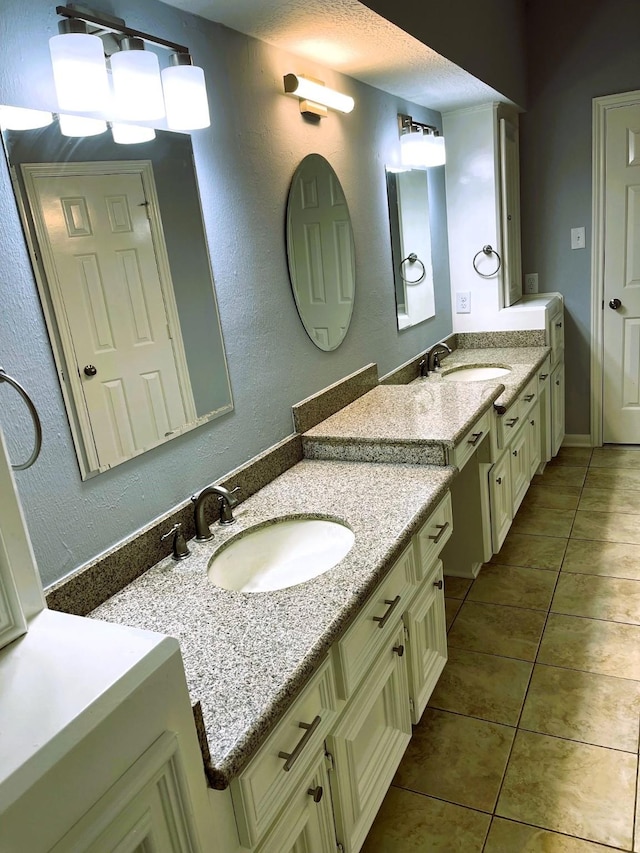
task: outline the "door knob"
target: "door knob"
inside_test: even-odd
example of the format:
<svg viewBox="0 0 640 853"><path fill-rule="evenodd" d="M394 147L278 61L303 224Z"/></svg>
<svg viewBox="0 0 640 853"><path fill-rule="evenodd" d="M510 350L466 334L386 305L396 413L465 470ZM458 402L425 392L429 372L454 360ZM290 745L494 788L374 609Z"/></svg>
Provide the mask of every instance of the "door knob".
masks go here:
<svg viewBox="0 0 640 853"><path fill-rule="evenodd" d="M619 309L622 305L621 300L617 298L614 298L609 301L609 307L614 310L615 310Z"/></svg>
<svg viewBox="0 0 640 853"><path fill-rule="evenodd" d="M95 376L97 373L97 369L94 365L90 364L84 367L83 371L85 375L91 377L91 376Z"/></svg>

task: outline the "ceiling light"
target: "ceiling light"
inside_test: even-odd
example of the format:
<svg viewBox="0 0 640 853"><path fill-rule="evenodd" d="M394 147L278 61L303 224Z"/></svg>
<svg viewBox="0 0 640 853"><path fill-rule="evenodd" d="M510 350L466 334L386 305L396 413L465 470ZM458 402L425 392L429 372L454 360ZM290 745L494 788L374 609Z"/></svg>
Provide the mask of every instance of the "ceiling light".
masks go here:
<svg viewBox="0 0 640 853"><path fill-rule="evenodd" d="M60 131L62 135L70 137L83 137L94 136L104 132L107 128L106 121L82 116L60 114L59 119Z"/></svg>
<svg viewBox="0 0 640 853"><path fill-rule="evenodd" d="M146 51L144 41L138 37L127 37L121 41L120 50L112 55L110 61L115 101L115 111L118 118L144 121L162 118L166 114L158 58L153 52Z"/></svg>
<svg viewBox="0 0 640 853"><path fill-rule="evenodd" d="M106 108L109 97L108 79L102 42L100 38L87 32L87 24L81 20L74 19L61 21L59 25L60 34L52 37L49 41L55 87L60 110L83 111L99 111Z"/></svg>
<svg viewBox="0 0 640 853"><path fill-rule="evenodd" d="M190 130L204 128L210 126L210 119L207 94L203 70L192 64L192 56L187 53L176 53L171 56L171 65L161 72L168 127L173 130Z"/></svg>
<svg viewBox="0 0 640 853"><path fill-rule="evenodd" d="M53 122L53 116L51 112L3 105L0 105L0 128L3 130L27 130L45 127Z"/></svg>
<svg viewBox="0 0 640 853"><path fill-rule="evenodd" d="M113 123L111 127L114 142L120 144L136 144L150 141L155 138L155 130L151 127L142 126L129 124Z"/></svg>
<svg viewBox="0 0 640 853"><path fill-rule="evenodd" d="M316 104L346 113L350 113L354 109L355 103L354 98L327 87L321 82L293 74L287 74L284 78L284 92L299 98L301 102L300 106L301 112L317 115L326 115L326 110L317 110L313 108Z"/></svg>

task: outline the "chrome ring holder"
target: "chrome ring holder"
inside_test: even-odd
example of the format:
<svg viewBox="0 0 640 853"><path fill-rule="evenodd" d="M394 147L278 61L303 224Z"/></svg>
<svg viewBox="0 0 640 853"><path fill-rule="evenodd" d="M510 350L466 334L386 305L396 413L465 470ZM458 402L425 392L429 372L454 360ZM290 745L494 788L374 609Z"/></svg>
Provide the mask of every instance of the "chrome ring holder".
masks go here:
<svg viewBox="0 0 640 853"><path fill-rule="evenodd" d="M14 388L22 398L27 406L32 418L35 432L35 441L34 450L26 462L11 466L13 470L25 470L32 466L38 457L42 446L42 428L40 419L36 408L33 402L24 388L20 383L0 368L0 383L6 382Z"/></svg>
<svg viewBox="0 0 640 853"><path fill-rule="evenodd" d="M402 260L399 265L400 275L403 280L406 284L413 285L420 283L424 278L426 273L426 269L424 264L415 253L410 253L407 257ZM417 279L409 279L404 276L404 264L408 262L411 264L417 263L421 265L423 271Z"/></svg>
<svg viewBox="0 0 640 853"><path fill-rule="evenodd" d="M473 259L473 267L477 274L485 278L489 278L497 274L501 267L501 258L498 252L493 249L491 245L487 244L478 252L476 254ZM479 256L484 254L486 256L496 255L497 261L497 267L492 273L481 273L477 266L476 262Z"/></svg>

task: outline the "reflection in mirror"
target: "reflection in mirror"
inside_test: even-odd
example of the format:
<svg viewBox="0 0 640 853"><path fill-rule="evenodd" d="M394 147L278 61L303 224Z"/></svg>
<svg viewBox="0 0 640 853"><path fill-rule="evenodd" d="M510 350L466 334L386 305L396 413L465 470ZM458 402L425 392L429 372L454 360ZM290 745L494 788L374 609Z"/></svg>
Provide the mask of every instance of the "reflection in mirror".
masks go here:
<svg viewBox="0 0 640 853"><path fill-rule="evenodd" d="M435 315L435 305L429 212L428 176L427 170L411 169L400 171L387 168L386 172L398 329L401 330L415 325Z"/></svg>
<svg viewBox="0 0 640 853"><path fill-rule="evenodd" d="M33 264L83 478L106 470L233 409L233 404L202 218L190 136L158 130L155 141L128 147L114 143L110 135L72 140L61 135L57 122L40 130L3 131L3 139Z"/></svg>
<svg viewBox="0 0 640 853"><path fill-rule="evenodd" d="M289 194L287 210L287 252L290 277L297 309L305 329L315 345L325 351L334 350L341 344L347 332L352 315L355 290L355 257L353 236L349 212L340 182L327 160L318 154L310 154L301 161L294 175Z"/></svg>

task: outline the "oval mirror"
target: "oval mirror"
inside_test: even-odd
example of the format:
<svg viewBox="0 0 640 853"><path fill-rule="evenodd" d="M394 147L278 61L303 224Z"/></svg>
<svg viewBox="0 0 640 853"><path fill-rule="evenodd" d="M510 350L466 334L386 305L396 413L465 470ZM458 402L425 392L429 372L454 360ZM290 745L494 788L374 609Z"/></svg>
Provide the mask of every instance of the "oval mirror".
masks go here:
<svg viewBox="0 0 640 853"><path fill-rule="evenodd" d="M293 177L288 199L286 232L288 265L292 288L298 312L307 333L315 345L325 351L334 350L341 344L348 330L353 310L355 283L355 256L353 235L348 207L338 177L326 159L319 154L310 154L301 161Z"/></svg>

